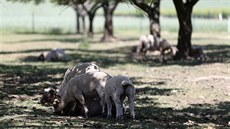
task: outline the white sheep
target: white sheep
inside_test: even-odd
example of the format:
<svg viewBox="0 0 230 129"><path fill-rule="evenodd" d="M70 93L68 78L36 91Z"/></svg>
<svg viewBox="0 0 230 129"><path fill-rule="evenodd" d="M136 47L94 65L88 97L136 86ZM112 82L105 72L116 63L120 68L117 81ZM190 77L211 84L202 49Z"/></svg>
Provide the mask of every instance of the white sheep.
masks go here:
<svg viewBox="0 0 230 129"><path fill-rule="evenodd" d="M69 80L75 76L80 75L84 73L91 72L100 71L100 69L96 64L92 63L82 63L78 64L72 68L66 70L65 74L63 78L63 80L61 84L58 88L59 92L62 92L62 90L65 86Z"/></svg>
<svg viewBox="0 0 230 129"><path fill-rule="evenodd" d="M80 63L78 64L72 68L66 70L66 71L60 86L55 90L54 88L49 88L51 87L44 89L44 90L43 94L40 100L41 105L46 103L50 105L53 104L55 98L57 94L62 94L63 90L65 87L68 81L75 76L85 73L90 72L96 71L100 71L100 69L96 64L92 63Z"/></svg>
<svg viewBox="0 0 230 129"><path fill-rule="evenodd" d="M54 106L55 112L62 112L69 102L73 101L78 100L83 107L84 111L84 117L87 118L88 116L88 111L89 111L85 101L85 97L83 96L88 96L93 97L99 95L100 97L100 103L103 108L102 107L102 112L104 112L104 88L106 83L111 77L110 75L104 72L87 72L89 73L85 73L78 76L74 76L73 78L69 80L60 96L59 100L57 100L53 106Z"/></svg>
<svg viewBox="0 0 230 129"><path fill-rule="evenodd" d="M158 38L160 37L155 37L152 35L142 35L139 40L140 43L139 44L137 47L136 52L142 55L142 57L146 58L146 53L149 51L156 51L156 50L160 51L162 57L162 61L165 61L165 52L168 50L170 50L170 54L171 56L175 56L177 49L171 45L169 43L166 39Z"/></svg>
<svg viewBox="0 0 230 129"><path fill-rule="evenodd" d="M59 49L55 48L53 49L48 52L43 52L39 55L38 60L45 61L65 61L66 59L66 55L63 49Z"/></svg>
<svg viewBox="0 0 230 129"><path fill-rule="evenodd" d="M128 78L129 77L123 76L114 76L106 83L105 88L105 101L107 104L107 117L110 118L112 117L111 108L112 110L112 101L113 101L115 103L116 109L116 119L123 119L123 102L126 96L127 97L128 97L129 102L130 114L132 119L135 119L134 106L135 88L133 84ZM113 100L111 101L111 98Z"/></svg>

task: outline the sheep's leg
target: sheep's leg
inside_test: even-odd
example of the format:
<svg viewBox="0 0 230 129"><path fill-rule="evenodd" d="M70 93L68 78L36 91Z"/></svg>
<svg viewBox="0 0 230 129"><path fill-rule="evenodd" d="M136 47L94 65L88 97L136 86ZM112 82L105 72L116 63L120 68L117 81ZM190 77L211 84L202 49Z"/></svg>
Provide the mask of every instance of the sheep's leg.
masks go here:
<svg viewBox="0 0 230 129"><path fill-rule="evenodd" d="M135 89L130 87L126 90L126 93L128 98L130 113L130 115L133 120L135 119L134 105L135 93Z"/></svg>
<svg viewBox="0 0 230 129"><path fill-rule="evenodd" d="M100 99L100 104L102 107L102 114L106 113L105 112L105 98L104 89L100 88L97 88L96 90L99 95Z"/></svg>
<svg viewBox="0 0 230 129"><path fill-rule="evenodd" d="M119 120L123 119L123 113L122 108L123 110L122 106L123 108L121 101L120 100L120 96L117 95L117 97L116 95L114 99L113 97L113 100L115 104L116 108L116 119Z"/></svg>
<svg viewBox="0 0 230 129"><path fill-rule="evenodd" d="M112 103L109 95L105 94L105 100L107 104L107 118L112 118L112 112L111 114L112 107Z"/></svg>
<svg viewBox="0 0 230 129"><path fill-rule="evenodd" d="M84 110L84 114L85 116L83 117L88 118L88 113L89 111L86 105L84 97L82 94L79 94L74 96L79 100L80 104L82 104Z"/></svg>
<svg viewBox="0 0 230 129"><path fill-rule="evenodd" d="M161 57L161 62L164 63L166 62L165 57L165 53L164 52L165 50L164 49L160 49Z"/></svg>
<svg viewBox="0 0 230 129"><path fill-rule="evenodd" d="M124 95L123 95L119 98L121 98L122 108L123 115L125 112L125 107L124 103L123 103L126 96Z"/></svg>
<svg viewBox="0 0 230 129"><path fill-rule="evenodd" d="M135 118L134 105L134 96L133 95L128 97L129 102L130 114L132 119L134 120Z"/></svg>

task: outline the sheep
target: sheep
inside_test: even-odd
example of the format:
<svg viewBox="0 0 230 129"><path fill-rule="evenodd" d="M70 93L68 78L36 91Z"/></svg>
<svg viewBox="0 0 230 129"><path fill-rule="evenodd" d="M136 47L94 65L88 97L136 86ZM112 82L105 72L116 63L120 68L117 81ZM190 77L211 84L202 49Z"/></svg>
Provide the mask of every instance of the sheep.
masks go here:
<svg viewBox="0 0 230 129"><path fill-rule="evenodd" d="M90 96L84 96L86 105L87 106L89 111L88 114L89 117L96 116L97 116L101 115L102 111L102 107L100 103L100 99L99 95L97 95L92 97ZM84 109L83 107L78 100L74 100L76 101L72 101L67 104L66 108L63 109L63 113L64 115L75 116L84 116ZM60 102L60 99L55 99L55 101ZM58 103L54 102L54 106L55 105ZM74 111L73 109L74 106Z"/></svg>
<svg viewBox="0 0 230 129"><path fill-rule="evenodd" d="M43 52L39 55L38 60L45 61L65 61L66 59L66 55L63 49L59 49L55 48L56 49L53 49L48 52Z"/></svg>
<svg viewBox="0 0 230 129"><path fill-rule="evenodd" d="M92 63L82 63L78 64L72 68L66 70L66 71L60 86L55 90L55 89L50 87L45 89L44 90L43 94L40 100L41 105L42 104L46 104L47 103L48 105L52 105L57 94L59 91L61 95L61 93L65 87L68 81L75 76L85 73L90 72L96 71L100 71L100 69L96 64Z"/></svg>
<svg viewBox="0 0 230 129"><path fill-rule="evenodd" d="M105 101L107 105L107 117L110 118L111 118L112 114L111 112L112 106L112 101L113 101L115 103L116 109L116 119L123 119L123 102L126 96L127 97L128 97L129 102L130 114L132 119L135 119L134 106L135 88L133 84L128 78L129 77L123 76L114 76L106 83L105 88ZM111 98L113 100L111 101Z"/></svg>
<svg viewBox="0 0 230 129"><path fill-rule="evenodd" d="M207 57L206 56L204 53L204 51L202 47L197 46L193 46L190 53L191 56L192 57L196 59L197 60L202 61L206 60Z"/></svg>
<svg viewBox="0 0 230 129"><path fill-rule="evenodd" d="M85 73L78 76L75 76L71 79L69 81L66 85L62 92L61 92L59 100L56 101L53 106L56 113L57 112L62 112L69 102L73 101L78 100L83 107L84 111L84 117L87 118L88 118L88 114L89 110L86 104L85 97L83 96L88 96L93 97L99 95L100 99L100 103L102 107L102 112L103 114L105 110L104 103L104 88L106 83L111 77L110 75L104 72L87 72L89 73Z"/></svg>
<svg viewBox="0 0 230 129"><path fill-rule="evenodd" d="M45 88L43 92L43 94L40 100L41 105L42 104L45 104L52 105L55 99L56 99L57 91L56 89L49 87L50 88Z"/></svg>
<svg viewBox="0 0 230 129"><path fill-rule="evenodd" d="M170 55L173 56L176 54L177 49L171 45L169 43L166 39L158 38L160 37L155 37L152 35L142 35L139 40L140 44L137 46L136 51L137 53L142 54L140 55L146 59L146 53L149 51L154 51L159 50L161 54L162 58L163 63L165 60L165 52L168 50L170 50Z"/></svg>
<svg viewBox="0 0 230 129"><path fill-rule="evenodd" d="M98 71L100 71L100 69L96 64L92 63L81 63L79 64L78 64L72 68L68 69L67 70L65 73L64 78L63 76L63 80L61 84L58 89L59 89L59 92L62 92L62 90L65 86L69 80L75 76L80 75L84 73Z"/></svg>

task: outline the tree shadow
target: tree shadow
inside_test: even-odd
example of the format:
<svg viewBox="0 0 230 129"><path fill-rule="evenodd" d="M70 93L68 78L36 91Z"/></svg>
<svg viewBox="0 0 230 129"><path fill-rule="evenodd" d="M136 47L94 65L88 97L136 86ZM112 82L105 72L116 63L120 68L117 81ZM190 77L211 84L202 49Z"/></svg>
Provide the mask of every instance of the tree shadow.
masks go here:
<svg viewBox="0 0 230 129"><path fill-rule="evenodd" d="M43 88L50 87L55 87L59 84L62 79L62 78L58 77L60 78L55 77L55 75L64 73L66 69L62 68L54 68L45 66L37 67L39 66L25 65L5 65L1 64L0 67L0 73L1 77L0 81L2 81L3 85L0 89L4 95L17 94L15 95L26 94L31 96L40 93Z"/></svg>
<svg viewBox="0 0 230 129"><path fill-rule="evenodd" d="M225 128L229 127L228 123L229 121L230 113L229 115L230 109L229 110L230 102L219 102L221 103L213 104L214 105L208 104L194 104L187 108L186 108L179 110L171 108L164 108L158 107L156 103L155 104L153 103L154 106L137 107L136 109L137 115L136 113L137 119L138 119L143 122L144 126L146 125L149 126L145 128L149 128L151 127L170 128L180 128L197 127L206 126L203 124L214 124L218 127L221 128ZM150 100L146 102L152 102ZM144 98L147 99L149 98Z"/></svg>
<svg viewBox="0 0 230 129"><path fill-rule="evenodd" d="M12 43L10 44L17 43L31 43L29 44L33 43L42 42L46 42L55 41L63 43L76 43L83 42L87 39L83 37L77 38L61 38L57 37L59 38L44 38L40 39L26 40L13 41L7 42L3 42L6 43Z"/></svg>
<svg viewBox="0 0 230 129"><path fill-rule="evenodd" d="M149 56L147 60L141 60L138 55L132 52L133 46L127 46L110 49L104 50L99 50L79 49L65 49L65 51L69 51L67 55L68 59L64 62L90 62L94 61L95 62L101 67L107 68L115 65L134 64L147 65L145 66L157 67L174 65L187 66L193 66L205 64L216 63L230 63L230 45L207 45L202 47L206 48L205 49L205 52L207 56L207 59L203 61L199 60L176 60L168 59L166 63L162 63L160 60L159 56ZM5 54L24 53L28 53L39 52L48 51L48 49L34 49L36 50L13 51L4 52L0 52L0 54ZM35 56L30 56L22 58L21 61L24 62L35 62L37 61Z"/></svg>
<svg viewBox="0 0 230 129"><path fill-rule="evenodd" d="M101 67L109 67L114 65L121 64L121 65L129 63L130 64L139 64L146 65L154 67L167 66L173 65L188 66L193 66L205 64L216 63L229 63L230 61L230 46L226 45L226 46L217 45L215 46L207 46L207 49L205 49L207 57L208 57L206 61L198 60L182 60L178 61L178 60L169 59L168 58L167 63L162 63L159 58L159 56L154 56L148 57L148 59L144 61L140 59L138 59L138 56L133 53L132 54L132 50L133 46L129 46L121 47L113 49L105 50L95 50L79 49L69 55L70 59L68 61L75 60L78 62L88 62L95 61L100 64Z"/></svg>

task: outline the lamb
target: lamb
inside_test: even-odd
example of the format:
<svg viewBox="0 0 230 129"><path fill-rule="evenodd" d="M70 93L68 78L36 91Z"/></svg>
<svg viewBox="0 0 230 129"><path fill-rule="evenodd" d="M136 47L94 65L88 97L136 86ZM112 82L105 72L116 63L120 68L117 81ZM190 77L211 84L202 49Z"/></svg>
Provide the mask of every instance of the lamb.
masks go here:
<svg viewBox="0 0 230 129"><path fill-rule="evenodd" d="M53 49L48 52L43 52L39 55L38 60L45 61L65 61L66 59L66 55L63 49L55 49L57 48Z"/></svg>
<svg viewBox="0 0 230 129"><path fill-rule="evenodd" d="M52 105L57 94L58 93L63 94L60 92L62 92L66 85L69 80L75 76L85 73L90 72L96 71L100 71L100 69L96 64L92 63L79 63L81 64L77 64L75 67L68 69L67 70L63 78L63 80L61 84L58 88L58 89L55 90L54 88L49 88L51 87L44 89L44 90L43 94L40 100L40 103L43 104L47 103L48 105Z"/></svg>
<svg viewBox="0 0 230 129"><path fill-rule="evenodd" d="M99 95L100 99L100 103L102 107L102 112L104 112L104 88L106 83L111 77L110 75L104 72L87 72L89 73L85 73L78 76L74 76L71 80L70 78L69 82L68 82L63 90L62 94L60 94L61 97L57 100L53 106L54 106L55 112L62 112L69 102L73 101L78 100L83 107L84 111L84 117L87 118L88 118L88 114L89 110L86 104L85 98L84 96L94 97L95 96Z"/></svg>
<svg viewBox="0 0 230 129"><path fill-rule="evenodd" d="M116 119L123 119L123 102L126 96L127 97L128 97L129 102L130 114L132 119L135 119L134 106L135 88L133 84L128 78L129 77L123 76L114 76L106 83L105 88L105 101L107 104L107 117L110 118L112 117L111 108L112 110L112 101L113 101L115 103L116 109ZM113 100L111 101L111 98Z"/></svg>
<svg viewBox="0 0 230 129"><path fill-rule="evenodd" d="M169 43L166 39L158 38L160 37L155 37L152 35L145 35L141 36L139 40L140 44L137 47L136 52L142 55L142 57L146 58L146 53L149 51L154 51L159 50L161 54L162 58L163 63L165 60L165 52L168 50L170 50L170 54L171 56L175 56L177 49L171 45Z"/></svg>

